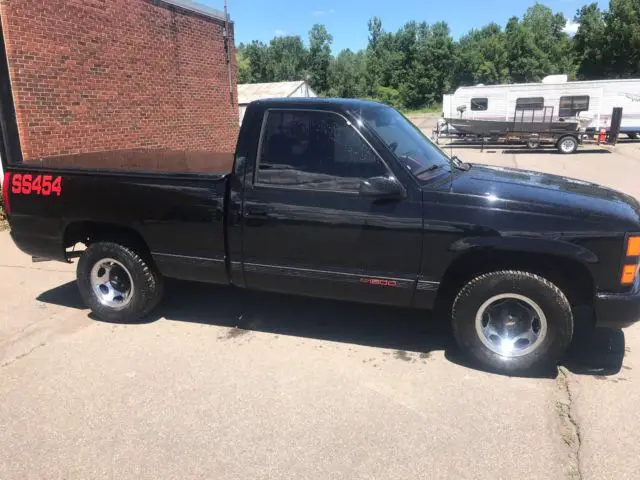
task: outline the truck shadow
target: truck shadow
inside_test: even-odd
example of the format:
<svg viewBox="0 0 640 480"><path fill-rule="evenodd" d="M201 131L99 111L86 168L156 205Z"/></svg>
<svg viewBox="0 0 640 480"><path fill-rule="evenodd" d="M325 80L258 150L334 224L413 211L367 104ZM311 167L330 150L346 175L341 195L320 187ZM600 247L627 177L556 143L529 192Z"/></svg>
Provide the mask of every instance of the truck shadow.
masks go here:
<svg viewBox="0 0 640 480"><path fill-rule="evenodd" d="M237 288L168 280L164 300L151 315L139 323L150 323L163 319L227 327L229 339L251 331L308 338L394 350L400 353L408 352L426 354L435 351L444 351L448 361L470 368L478 368L468 363L457 347L448 323L431 312L389 307L242 290ZM574 344L564 366L576 374L602 376L613 375L621 370L625 350L623 331L599 329L595 334ZM86 309L74 282L70 282L38 295L38 301L76 309ZM554 378L559 372L555 369L536 376L544 378Z"/></svg>

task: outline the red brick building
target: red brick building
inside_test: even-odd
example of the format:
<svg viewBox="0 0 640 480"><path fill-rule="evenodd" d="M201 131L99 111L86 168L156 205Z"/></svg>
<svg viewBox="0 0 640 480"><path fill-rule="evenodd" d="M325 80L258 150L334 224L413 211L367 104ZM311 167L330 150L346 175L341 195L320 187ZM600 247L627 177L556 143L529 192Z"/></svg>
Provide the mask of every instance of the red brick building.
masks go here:
<svg viewBox="0 0 640 480"><path fill-rule="evenodd" d="M0 0L0 10L21 143L25 161L70 154L119 150L153 149L188 152L233 152L238 131L238 111L233 26L228 27L229 40L225 42L225 14L184 0ZM230 50L227 58L226 44Z"/></svg>

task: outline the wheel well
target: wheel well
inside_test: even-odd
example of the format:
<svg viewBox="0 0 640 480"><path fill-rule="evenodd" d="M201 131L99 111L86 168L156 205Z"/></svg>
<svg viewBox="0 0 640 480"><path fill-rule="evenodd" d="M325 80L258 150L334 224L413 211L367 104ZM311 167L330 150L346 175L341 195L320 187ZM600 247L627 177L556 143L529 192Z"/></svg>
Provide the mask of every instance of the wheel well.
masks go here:
<svg viewBox="0 0 640 480"><path fill-rule="evenodd" d="M64 235L64 241L65 249L80 243L88 247L93 243L101 241L110 241L133 248L140 254L145 254L149 253L149 248L142 236L135 229L114 224L98 222L82 221L71 223L66 227Z"/></svg>
<svg viewBox="0 0 640 480"><path fill-rule="evenodd" d="M564 140L568 138L570 138L574 140L579 143L579 139L576 135L572 134L565 134L561 136L560 136L556 142L556 145L558 145Z"/></svg>
<svg viewBox="0 0 640 480"><path fill-rule="evenodd" d="M595 286L590 272L584 265L577 261L569 258L546 254L498 251L477 251L464 254L453 262L446 272L441 285L438 296L438 301L440 308L450 309L452 303L460 289L467 283L478 276L490 272L504 270L515 270L528 272L542 276L558 286L565 294L572 306L592 305L595 292Z"/></svg>

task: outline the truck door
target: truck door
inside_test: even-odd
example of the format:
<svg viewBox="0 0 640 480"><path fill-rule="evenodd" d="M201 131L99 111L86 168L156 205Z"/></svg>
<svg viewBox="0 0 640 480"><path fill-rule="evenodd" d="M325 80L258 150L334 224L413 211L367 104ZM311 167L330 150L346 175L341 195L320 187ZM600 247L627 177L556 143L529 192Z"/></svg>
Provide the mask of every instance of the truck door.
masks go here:
<svg viewBox="0 0 640 480"><path fill-rule="evenodd" d="M242 236L244 278L249 288L399 305L409 305L414 291L421 257L422 219L421 192L416 187L407 189L404 198L384 199L358 194L362 180L374 177L395 177L393 172L359 131L343 116L333 112L317 110L271 109L266 112L258 152L257 165L252 179L247 179L244 192Z"/></svg>

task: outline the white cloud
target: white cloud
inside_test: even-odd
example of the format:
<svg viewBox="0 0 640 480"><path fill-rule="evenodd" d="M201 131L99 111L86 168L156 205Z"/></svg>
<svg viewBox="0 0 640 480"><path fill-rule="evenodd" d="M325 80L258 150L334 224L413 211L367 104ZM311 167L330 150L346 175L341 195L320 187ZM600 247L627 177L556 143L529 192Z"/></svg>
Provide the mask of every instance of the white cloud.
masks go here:
<svg viewBox="0 0 640 480"><path fill-rule="evenodd" d="M312 15L318 17L328 15L335 13L335 11L332 7L331 9L325 10L316 10L312 11Z"/></svg>
<svg viewBox="0 0 640 480"><path fill-rule="evenodd" d="M576 34L580 26L580 24L571 20L568 20L563 30L567 34L572 36Z"/></svg>
<svg viewBox="0 0 640 480"><path fill-rule="evenodd" d="M288 33L287 32L281 29L276 29L274 32L276 36L284 36Z"/></svg>

